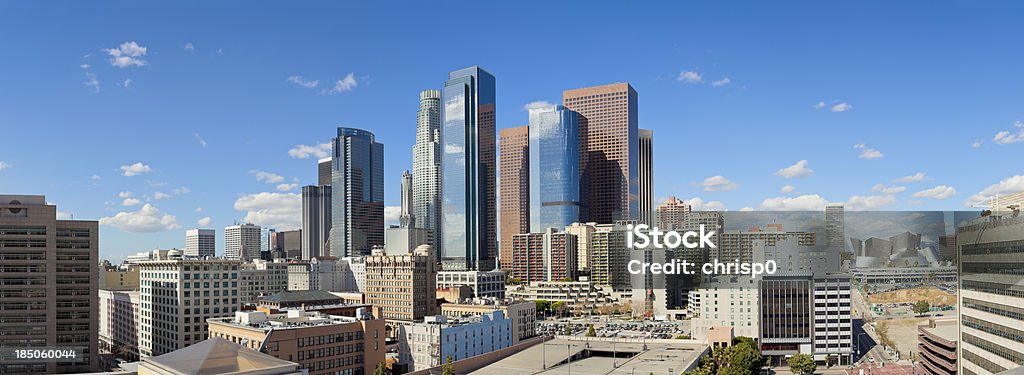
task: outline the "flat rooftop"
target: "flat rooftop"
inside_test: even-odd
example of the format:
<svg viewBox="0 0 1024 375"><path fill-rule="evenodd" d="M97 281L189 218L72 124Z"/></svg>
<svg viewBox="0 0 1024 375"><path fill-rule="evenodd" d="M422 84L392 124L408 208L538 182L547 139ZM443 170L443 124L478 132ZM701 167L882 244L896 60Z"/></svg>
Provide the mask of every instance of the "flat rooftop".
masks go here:
<svg viewBox="0 0 1024 375"><path fill-rule="evenodd" d="M648 350L643 351L643 341L635 339L614 341L590 341L580 340L567 340L560 337L529 348L470 373L474 375L505 375L518 373L541 374L553 375L558 374L597 375L613 374L617 375L643 373L681 373L702 354L707 346L702 344L693 344L684 342L672 343L659 342L647 343ZM574 357L573 361L568 360L570 356Z"/></svg>

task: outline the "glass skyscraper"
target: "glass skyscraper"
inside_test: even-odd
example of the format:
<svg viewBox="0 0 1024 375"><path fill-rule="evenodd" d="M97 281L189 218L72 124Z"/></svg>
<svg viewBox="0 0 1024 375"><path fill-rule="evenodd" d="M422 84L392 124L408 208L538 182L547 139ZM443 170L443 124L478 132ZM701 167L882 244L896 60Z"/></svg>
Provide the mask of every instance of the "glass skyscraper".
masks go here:
<svg viewBox="0 0 1024 375"><path fill-rule="evenodd" d="M332 139L332 205L331 209L332 221L330 232L330 255L336 257L361 256L370 255L374 245L384 245L384 145L375 141L374 133L359 129L338 127L336 137Z"/></svg>
<svg viewBox="0 0 1024 375"><path fill-rule="evenodd" d="M475 66L451 72L442 92L442 179L442 261L444 269L492 270L495 266L496 238L496 191L495 77L484 70Z"/></svg>
<svg viewBox="0 0 1024 375"><path fill-rule="evenodd" d="M579 135L578 114L559 105L533 109L529 113L530 233L542 233L551 227L556 231L561 231L574 222L579 222L581 217L581 179L579 149Z"/></svg>

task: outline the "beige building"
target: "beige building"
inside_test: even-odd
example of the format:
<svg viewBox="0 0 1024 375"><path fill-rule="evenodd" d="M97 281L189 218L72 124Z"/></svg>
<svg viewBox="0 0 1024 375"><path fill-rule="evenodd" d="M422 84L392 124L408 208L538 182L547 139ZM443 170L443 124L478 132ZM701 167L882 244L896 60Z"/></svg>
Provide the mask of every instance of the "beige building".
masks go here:
<svg viewBox="0 0 1024 375"><path fill-rule="evenodd" d="M508 294L510 298L517 300L535 301L542 300L553 302L563 302L575 313L584 313L605 305L615 302L611 297L600 290L594 283L585 281L574 281L572 282L536 282L513 286L509 286Z"/></svg>
<svg viewBox="0 0 1024 375"><path fill-rule="evenodd" d="M597 224L593 222L587 223L574 223L565 228L565 233L576 235L577 241L577 269L578 273L584 273L589 274L592 267L591 262L591 248L590 246L591 238L596 229Z"/></svg>
<svg viewBox="0 0 1024 375"><path fill-rule="evenodd" d="M368 314L358 317L337 316L295 309L278 314L268 314L264 312L236 312L233 317L208 319L211 337L219 337L255 351L260 351L277 358L297 363L310 374L371 374L377 365L385 359L385 321L368 318Z"/></svg>
<svg viewBox="0 0 1024 375"><path fill-rule="evenodd" d="M289 265L284 259L277 259L273 261L259 260L257 259L250 262L241 263L239 273L239 296L240 302L244 304L257 302L258 297L274 294L288 289Z"/></svg>
<svg viewBox="0 0 1024 375"><path fill-rule="evenodd" d="M129 361L139 361L138 343L139 337L138 332L140 312L140 292L136 289L105 289L99 289L98 295L99 299L99 341L100 349L109 352L117 359L123 359Z"/></svg>
<svg viewBox="0 0 1024 375"><path fill-rule="evenodd" d="M629 288L629 275L627 269L629 249L626 248L626 236L628 232L625 226L614 224L598 224L591 236L589 245L590 276L589 280L598 285L608 285L616 289Z"/></svg>
<svg viewBox="0 0 1024 375"><path fill-rule="evenodd" d="M282 360L269 355L250 350L220 338L211 338L186 348L159 356L143 358L137 369L138 375L218 374L249 375L307 375L299 367L297 363Z"/></svg>
<svg viewBox="0 0 1024 375"><path fill-rule="evenodd" d="M208 334L206 320L210 318L230 316L240 308L239 283L240 261L225 259L191 260L176 259L140 262L141 289L139 343L140 356L157 356L178 350L207 339Z"/></svg>
<svg viewBox="0 0 1024 375"><path fill-rule="evenodd" d="M800 246L816 246L816 236L815 232L791 231L784 231L781 224L769 224L762 227L752 227L745 231L728 231L719 234L718 259L724 262L731 262L738 258L740 262L751 262L753 258L753 242L762 240L766 246L775 246L776 242L791 238L795 239Z"/></svg>
<svg viewBox="0 0 1024 375"><path fill-rule="evenodd" d="M457 303L445 303L441 305L441 315L455 318L484 315L494 311L502 311L505 317L511 319L512 339L512 346L523 340L536 336L536 302L530 301L500 300L484 298L482 299L463 300Z"/></svg>
<svg viewBox="0 0 1024 375"><path fill-rule="evenodd" d="M133 288L138 289L139 285L139 270L135 265L129 264L119 265L121 266L111 265L109 261L103 260L98 267L99 275L99 288Z"/></svg>
<svg viewBox="0 0 1024 375"><path fill-rule="evenodd" d="M670 196L665 202L657 206L655 214L655 222L653 225L663 230L670 230L683 229L686 216L693 209L690 205L674 196Z"/></svg>
<svg viewBox="0 0 1024 375"><path fill-rule="evenodd" d="M637 93L627 82L563 91L563 104L566 108L577 112L579 116L581 166L585 173L585 186L589 186L587 199L589 210L588 220L604 224L620 220L638 220L639 172L639 147Z"/></svg>
<svg viewBox="0 0 1024 375"><path fill-rule="evenodd" d="M499 137L500 159L499 163L500 175L500 230L501 236L499 246L500 250L499 261L501 269L508 270L512 268L512 236L518 234L529 233L530 229L529 126L521 126L499 130Z"/></svg>
<svg viewBox="0 0 1024 375"><path fill-rule="evenodd" d="M366 273L365 296L366 302L380 309L380 317L390 321L412 322L434 314L436 310L435 288L437 271L436 258L428 251L421 251L430 246L422 246L415 254L399 255L377 255L365 257Z"/></svg>
<svg viewBox="0 0 1024 375"><path fill-rule="evenodd" d="M58 220L57 207L47 203L43 195L0 195L0 346L9 347L81 347L87 360L79 363L21 362L14 364L0 364L0 373L9 374L69 373L95 371L98 366L98 246L99 240L98 221Z"/></svg>

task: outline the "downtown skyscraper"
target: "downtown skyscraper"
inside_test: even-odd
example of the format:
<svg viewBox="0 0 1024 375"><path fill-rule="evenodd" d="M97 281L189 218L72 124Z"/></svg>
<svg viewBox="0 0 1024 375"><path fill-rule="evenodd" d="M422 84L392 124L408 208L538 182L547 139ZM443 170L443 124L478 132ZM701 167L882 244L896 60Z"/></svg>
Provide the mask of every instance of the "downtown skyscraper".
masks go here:
<svg viewBox="0 0 1024 375"><path fill-rule="evenodd" d="M638 143L639 149L638 153L639 157L638 164L638 218L641 223L645 223L649 225L653 225L655 220L654 215L653 171L653 130L645 129L638 129Z"/></svg>
<svg viewBox="0 0 1024 375"><path fill-rule="evenodd" d="M442 150L441 176L442 186L442 234L443 266L447 269L490 270L495 268L496 226L496 188L495 77L478 66L450 72L442 93L443 111L441 132Z"/></svg>
<svg viewBox="0 0 1024 375"><path fill-rule="evenodd" d="M420 93L419 109L417 113L417 123L416 140L413 150L413 166L412 175L413 207L412 214L417 218L416 227L431 230L433 237L433 245L436 252L440 255L442 233L441 228L441 198L440 187L441 149L440 139L441 115L441 94L439 90L425 90Z"/></svg>
<svg viewBox="0 0 1024 375"><path fill-rule="evenodd" d="M338 127L336 137L332 139L332 205L331 209L332 221L330 232L330 255L337 257L364 256L370 254L373 247L384 243L384 145L376 142L374 133L361 129Z"/></svg>
<svg viewBox="0 0 1024 375"><path fill-rule="evenodd" d="M581 171L580 166L578 114L561 106L542 107L529 110L529 199L530 233L543 233L548 229L553 229L557 232L576 222L581 222L581 213L584 207L581 200Z"/></svg>
<svg viewBox="0 0 1024 375"><path fill-rule="evenodd" d="M583 170L585 191L589 214L586 220L601 223L611 223L618 220L639 219L639 138L637 104L637 93L627 82L563 91L563 105L579 114L580 142L585 140Z"/></svg>
<svg viewBox="0 0 1024 375"><path fill-rule="evenodd" d="M332 222L332 185L310 185L302 187L302 220L301 243L302 259L307 260L326 255L329 251L328 247Z"/></svg>
<svg viewBox="0 0 1024 375"><path fill-rule="evenodd" d="M500 158L499 162L500 184L499 188L500 214L500 220L499 264L502 269L511 270L513 266L513 236L530 232L530 201L529 126L500 129L499 140Z"/></svg>

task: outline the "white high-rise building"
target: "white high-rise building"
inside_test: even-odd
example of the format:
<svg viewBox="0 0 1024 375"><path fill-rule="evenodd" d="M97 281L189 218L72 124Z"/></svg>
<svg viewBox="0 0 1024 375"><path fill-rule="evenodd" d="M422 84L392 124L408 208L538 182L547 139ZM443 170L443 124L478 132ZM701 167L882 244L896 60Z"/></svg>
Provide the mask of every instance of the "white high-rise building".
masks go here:
<svg viewBox="0 0 1024 375"><path fill-rule="evenodd" d="M441 237L440 224L441 220L440 171L441 156L440 139L441 111L441 94L439 90L425 90L420 93L420 105L417 117L417 129L416 142L413 148L413 167L412 176L413 206L412 215L416 217L415 227L427 229L433 233L433 249L441 249Z"/></svg>
<svg viewBox="0 0 1024 375"><path fill-rule="evenodd" d="M225 228L225 258L230 259L259 259L261 248L261 227L253 224L248 223L229 226Z"/></svg>
<svg viewBox="0 0 1024 375"><path fill-rule="evenodd" d="M209 229L191 229L186 232L186 247L183 254L187 257L194 257L198 258L211 257L215 256L216 251L215 238L215 230Z"/></svg>

